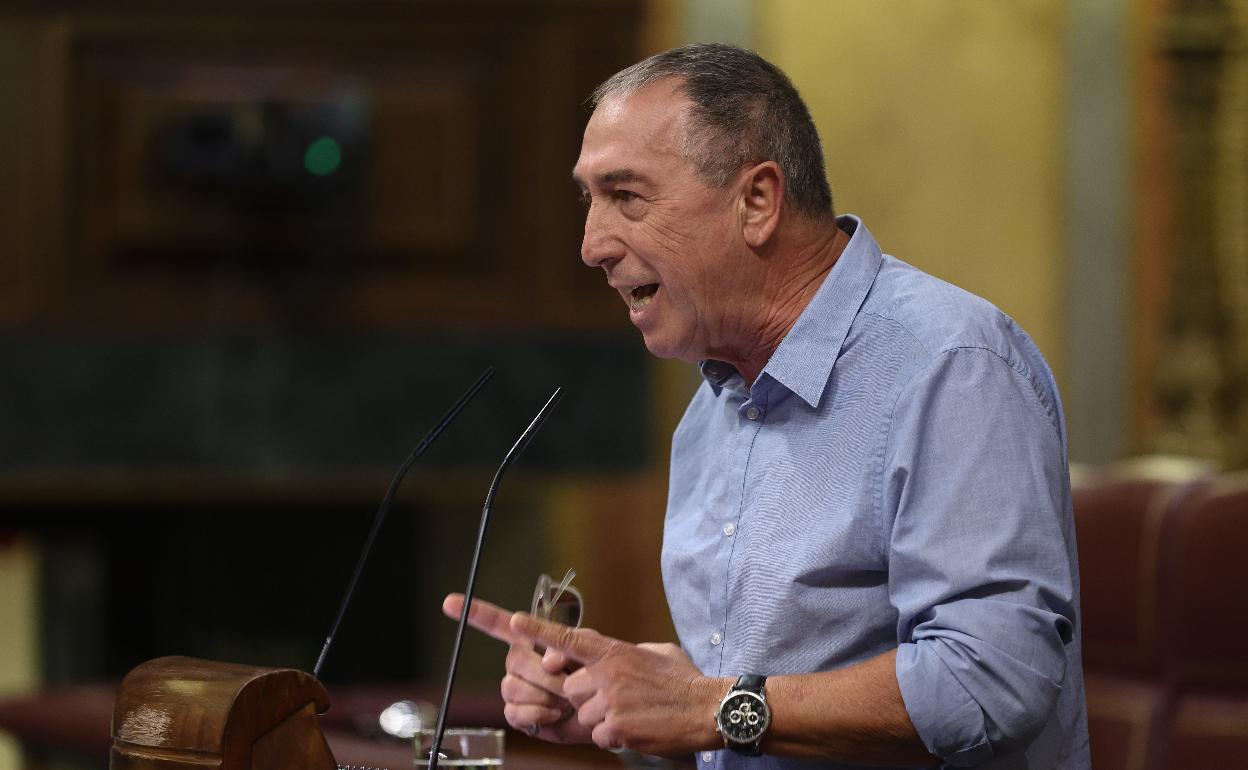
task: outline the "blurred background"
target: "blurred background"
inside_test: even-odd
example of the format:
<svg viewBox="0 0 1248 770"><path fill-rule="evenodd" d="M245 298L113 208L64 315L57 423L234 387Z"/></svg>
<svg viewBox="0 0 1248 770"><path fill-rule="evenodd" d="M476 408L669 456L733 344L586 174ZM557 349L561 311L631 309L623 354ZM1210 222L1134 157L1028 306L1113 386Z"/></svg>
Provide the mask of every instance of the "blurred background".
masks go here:
<svg viewBox="0 0 1248 770"><path fill-rule="evenodd" d="M114 682L141 661L167 653L311 669L391 473L460 392L489 364L500 374L409 476L321 677L328 686L441 681L454 628L438 611L441 596L462 586L486 484L507 448L557 384L568 391L557 412L509 477L496 504L478 595L512 607L528 607L536 575L576 568L590 626L633 641L672 639L658 568L669 435L699 379L690 365L650 359L614 293L578 261L581 216L569 178L593 85L644 55L687 42L719 40L753 47L788 72L809 104L822 134L838 211L860 214L886 251L993 301L1030 331L1057 374L1067 409L1072 459L1083 479L1138 455L1180 456L1193 474L1243 468L1248 458L1248 9L1244 0L914 0L882 4L876 0L229 0L212 3L6 2L0 10L0 618L0 696L16 697L88 683ZM501 645L473 636L465 649L464 679L490 689L502 668ZM0 770L24 767L19 742L0 737ZM47 766L79 766L55 753L39 755Z"/></svg>

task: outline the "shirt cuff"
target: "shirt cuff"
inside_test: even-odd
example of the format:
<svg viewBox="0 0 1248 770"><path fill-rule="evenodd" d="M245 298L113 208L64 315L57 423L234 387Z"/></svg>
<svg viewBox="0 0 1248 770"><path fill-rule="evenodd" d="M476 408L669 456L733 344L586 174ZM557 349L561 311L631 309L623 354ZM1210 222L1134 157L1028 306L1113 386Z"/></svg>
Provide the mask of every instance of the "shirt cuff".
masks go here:
<svg viewBox="0 0 1248 770"><path fill-rule="evenodd" d="M971 766L988 760L994 753L988 738L982 710L934 652L929 650L925 656L917 643L902 643L898 648L896 658L896 676L905 707L912 723L928 751L954 766Z"/></svg>

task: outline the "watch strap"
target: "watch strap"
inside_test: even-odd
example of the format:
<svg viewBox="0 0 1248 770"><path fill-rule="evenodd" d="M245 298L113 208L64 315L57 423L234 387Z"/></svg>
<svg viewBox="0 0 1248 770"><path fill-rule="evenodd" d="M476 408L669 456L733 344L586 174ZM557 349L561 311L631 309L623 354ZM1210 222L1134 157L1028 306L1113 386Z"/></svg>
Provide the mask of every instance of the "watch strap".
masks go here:
<svg viewBox="0 0 1248 770"><path fill-rule="evenodd" d="M761 695L766 680L766 676L753 674L742 674L737 680L732 689L735 690L745 690L757 693Z"/></svg>
<svg viewBox="0 0 1248 770"><path fill-rule="evenodd" d="M754 674L742 674L736 681L730 692L743 691L751 692L765 698L763 691L766 680L766 676ZM740 744L732 743L727 746L738 755L756 757L762 755L760 744L762 735L759 739L749 744Z"/></svg>

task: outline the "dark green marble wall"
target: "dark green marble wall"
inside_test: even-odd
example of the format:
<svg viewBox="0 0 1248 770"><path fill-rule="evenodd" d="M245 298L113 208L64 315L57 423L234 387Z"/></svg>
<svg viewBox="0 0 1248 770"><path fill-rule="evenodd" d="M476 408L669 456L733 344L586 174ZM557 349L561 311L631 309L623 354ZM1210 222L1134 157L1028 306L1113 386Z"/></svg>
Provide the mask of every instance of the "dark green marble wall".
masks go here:
<svg viewBox="0 0 1248 770"><path fill-rule="evenodd" d="M647 462L649 356L632 333L584 335L440 336L273 331L264 333L160 334L31 333L0 338L0 472L12 481L51 472L68 486L47 499L15 497L0 501L0 528L35 532L43 546L43 679L61 683L119 676L142 660L168 653L311 669L390 475L448 407L488 364L499 372L424 458L399 497L324 674L327 681L437 681L454 626L437 613L442 595L462 588L488 477L556 385L564 385L566 397L511 474L555 478L636 472ZM503 485L479 587L484 597L526 607L537 573L567 567L546 564L547 537L533 496ZM464 662L465 679L493 680L502 658L487 640L471 639ZM117 472L126 488L123 501L99 498L73 484L97 471ZM334 478L352 476L379 479L374 497L357 489L335 495ZM185 486L148 493L144 485L165 471L186 479ZM454 471L463 490L430 489L441 471ZM235 475L249 480L247 488L223 493L208 486Z"/></svg>
<svg viewBox="0 0 1248 770"><path fill-rule="evenodd" d="M0 358L7 370L0 378L0 472L90 470L121 467L137 470L237 471L259 473L378 470L395 467L456 398L488 364L499 373L427 457L428 466L492 468L557 384L565 387L565 398L525 462L538 467L568 471L625 471L639 467L644 458L647 354L633 334L481 336L324 333L64 334L42 332L0 337Z"/></svg>

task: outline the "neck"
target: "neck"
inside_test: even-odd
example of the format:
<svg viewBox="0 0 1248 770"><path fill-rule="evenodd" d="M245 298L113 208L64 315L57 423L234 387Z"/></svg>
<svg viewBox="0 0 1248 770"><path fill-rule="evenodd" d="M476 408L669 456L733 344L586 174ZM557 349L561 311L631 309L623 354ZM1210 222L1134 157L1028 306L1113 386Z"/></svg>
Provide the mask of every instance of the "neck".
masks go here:
<svg viewBox="0 0 1248 770"><path fill-rule="evenodd" d="M803 223L778 230L774 237L758 253L768 266L756 301L757 313L745 338L750 342L737 351L713 356L733 365L751 386L773 354L817 292L848 243L850 237L834 223Z"/></svg>

